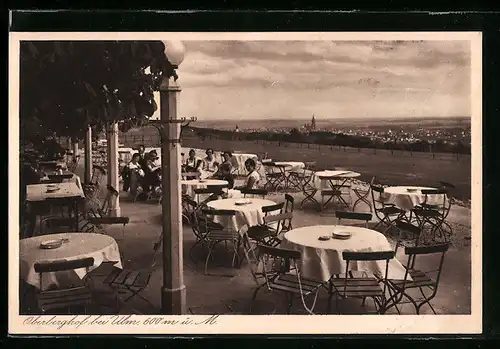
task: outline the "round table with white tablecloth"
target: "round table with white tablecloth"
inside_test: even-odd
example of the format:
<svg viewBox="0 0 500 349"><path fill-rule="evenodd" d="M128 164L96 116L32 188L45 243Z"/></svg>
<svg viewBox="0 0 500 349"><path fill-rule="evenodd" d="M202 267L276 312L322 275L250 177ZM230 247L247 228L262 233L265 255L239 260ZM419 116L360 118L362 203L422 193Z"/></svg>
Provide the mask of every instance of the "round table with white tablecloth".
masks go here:
<svg viewBox="0 0 500 349"><path fill-rule="evenodd" d="M412 186L394 186L390 187L384 188L384 193L380 196L384 203L393 204L402 209L408 211L412 210L415 206L420 205L425 202L430 205L438 205L443 203L443 194L432 194L428 195L422 194L421 190L435 190L437 188ZM426 195L427 196L427 203L426 201Z"/></svg>
<svg viewBox="0 0 500 349"><path fill-rule="evenodd" d="M296 228L286 233L280 247L301 252L301 259L299 263L301 274L307 278L327 282L333 275L346 273L346 263L342 257L342 252L346 251L359 252L382 251L389 251L393 249L384 235L376 231L364 228L351 226L343 226L324 225ZM349 266L351 271L366 271L382 277L385 273L385 261L361 261L357 262L351 262ZM398 260L394 259L389 264L389 270L388 277L394 279L404 279L405 269ZM331 236L335 232L348 232L352 234L350 239L344 240L332 238L324 241L318 239L322 236Z"/></svg>
<svg viewBox="0 0 500 349"><path fill-rule="evenodd" d="M219 223L227 229L232 229L238 231L245 225L252 226L263 224L264 213L262 211L262 207L277 204L273 201L264 199L254 198L249 199L250 203L243 205L237 205L236 203L239 199L232 198L230 199L216 200L208 203L207 206L213 209L220 210L232 210L236 211L236 215L229 220L225 217L214 217L215 222Z"/></svg>
<svg viewBox="0 0 500 349"><path fill-rule="evenodd" d="M304 168L305 166L304 162L290 161L278 161L280 162L275 162L275 165L281 166L285 166L286 171L297 171Z"/></svg>
<svg viewBox="0 0 500 349"><path fill-rule="evenodd" d="M198 188L206 188L209 186L223 186L228 184L228 181L215 179L203 179L201 180L197 179L193 179L191 180L183 180L181 181L182 189L183 192L191 197L194 197L194 194L193 189Z"/></svg>
<svg viewBox="0 0 500 349"><path fill-rule="evenodd" d="M349 179L358 177L362 174L352 171L346 170L325 170L323 171L319 171L315 172L311 181L311 185L315 188L319 190L326 189L331 189L330 185L328 181L321 178L328 177L337 177L340 179Z"/></svg>
<svg viewBox="0 0 500 349"><path fill-rule="evenodd" d="M45 261L66 260L68 261L91 257L94 258L94 265L89 271L95 269L104 262L115 262L115 267L122 268L121 259L118 246L115 240L105 234L76 233L68 233L54 234L34 237L20 240L19 247L20 278L27 283L36 287L40 285L40 275L34 271L34 263ZM52 249L41 249L40 244L46 240L68 239L68 242L63 242L60 248ZM48 285L54 284L58 285L59 272L44 274L43 284L44 288ZM82 279L86 274L86 269L78 269L74 272Z"/></svg>

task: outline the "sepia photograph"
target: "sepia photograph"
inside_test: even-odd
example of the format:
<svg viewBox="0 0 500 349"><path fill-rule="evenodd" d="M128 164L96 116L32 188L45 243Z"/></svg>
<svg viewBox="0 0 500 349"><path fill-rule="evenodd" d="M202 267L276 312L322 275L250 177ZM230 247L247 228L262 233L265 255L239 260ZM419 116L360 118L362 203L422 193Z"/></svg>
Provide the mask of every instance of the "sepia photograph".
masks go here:
<svg viewBox="0 0 500 349"><path fill-rule="evenodd" d="M480 330L481 312L481 33L416 33L162 33L140 34L120 33L11 33L10 90L9 122L10 134L10 188L9 270L10 304L22 332L58 329L90 331L92 325L114 326L122 331L158 331L179 315L187 332L190 325L236 326L238 331L264 331L281 319L310 325L319 314L332 316L332 330L322 320L322 332L357 331L355 323L372 325L393 333L409 320L409 331L421 332L416 323L453 333L451 324L446 331L443 317L461 315ZM247 320L238 324L225 315L238 315ZM351 324L350 330L341 329L342 322ZM456 328L467 326L458 319Z"/></svg>

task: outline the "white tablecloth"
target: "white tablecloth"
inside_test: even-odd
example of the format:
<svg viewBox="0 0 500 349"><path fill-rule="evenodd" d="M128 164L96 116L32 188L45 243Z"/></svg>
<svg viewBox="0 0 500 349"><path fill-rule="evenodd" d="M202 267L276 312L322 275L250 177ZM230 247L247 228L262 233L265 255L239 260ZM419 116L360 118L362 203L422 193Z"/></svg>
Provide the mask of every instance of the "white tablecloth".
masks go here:
<svg viewBox="0 0 500 349"><path fill-rule="evenodd" d="M285 170L288 171L297 171L304 168L305 166L304 162L286 161L282 162L275 162L276 165L281 166L286 166Z"/></svg>
<svg viewBox="0 0 500 349"><path fill-rule="evenodd" d="M236 215L230 219L227 217L215 217L214 221L219 223L227 229L232 229L238 231L245 225L252 226L263 224L264 213L262 211L262 207L277 204L273 201L264 199L250 198L251 203L246 205L236 205L235 202L239 199L227 199L212 201L207 204L210 208L222 210L236 210Z"/></svg>
<svg viewBox="0 0 500 349"><path fill-rule="evenodd" d="M346 263L341 256L343 251L363 252L378 251L391 251L393 249L384 235L376 231L360 227L346 226L311 226L294 229L286 233L280 247L295 250L301 252L300 270L304 277L322 281L328 281L332 275L341 274L346 273ZM363 271L370 272L376 275L383 276L385 272L385 261L371 261L367 262L350 262L349 266L351 271ZM388 277L394 279L404 279L405 270L401 263L394 258L389 265L389 272ZM331 236L334 231L341 232L349 232L353 235L349 240L332 239L325 241L317 240L321 236Z"/></svg>
<svg viewBox="0 0 500 349"><path fill-rule="evenodd" d="M36 202L43 201L48 198L61 198L74 197L78 196L85 197L79 181L71 181L55 184L35 184L27 186L27 201ZM47 192L48 186L56 186L59 190L52 192Z"/></svg>
<svg viewBox="0 0 500 349"><path fill-rule="evenodd" d="M94 257L94 265L91 270L96 268L104 261L116 261L115 267L122 267L118 245L114 239L106 235L101 234L81 233L63 233L35 237L20 240L20 277L27 283L39 288L40 279L39 274L35 272L34 267L35 262L62 260L73 260L90 257ZM64 237L70 241L62 244L62 246L56 249L42 249L39 247L42 242L49 240L63 239ZM43 281L44 287L52 284L59 285L57 273L48 273L43 275L44 279ZM74 272L81 278L85 277L86 269L78 269Z"/></svg>
<svg viewBox="0 0 500 349"><path fill-rule="evenodd" d="M330 184L329 186L328 180L321 179L320 177L326 176L330 177L335 176L343 179L346 178L350 179L351 178L355 178L360 176L360 173L355 172L347 170L327 170L323 171L319 171L314 174L312 179L310 183L315 188L319 190L326 189L331 189Z"/></svg>
<svg viewBox="0 0 500 349"><path fill-rule="evenodd" d="M397 207L408 211L412 209L417 205L424 203L426 195L422 194L421 191L423 189L437 189L435 188L428 187L406 186L396 186L385 188L381 198L385 203L391 203L396 205ZM433 194L431 195L427 195L427 204L434 205L438 205L443 203L443 194ZM416 189L416 192L408 192L408 189Z"/></svg>
<svg viewBox="0 0 500 349"><path fill-rule="evenodd" d="M224 180L212 179L208 179L201 181L197 179L193 179L195 180L181 180L183 194L184 193L192 197L194 197L194 193L193 189L196 188L207 188L207 186L222 185L226 185L229 183L228 182Z"/></svg>

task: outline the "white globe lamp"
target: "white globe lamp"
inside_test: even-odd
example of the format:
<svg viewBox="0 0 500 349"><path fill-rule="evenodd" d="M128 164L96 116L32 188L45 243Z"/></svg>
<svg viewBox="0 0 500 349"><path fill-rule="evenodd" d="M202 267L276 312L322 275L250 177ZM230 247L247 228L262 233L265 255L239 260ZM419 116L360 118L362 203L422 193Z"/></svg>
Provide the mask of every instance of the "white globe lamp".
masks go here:
<svg viewBox="0 0 500 349"><path fill-rule="evenodd" d="M163 41L165 47L164 51L167 58L174 68L175 70L181 64L184 58L185 54L185 47L181 41Z"/></svg>

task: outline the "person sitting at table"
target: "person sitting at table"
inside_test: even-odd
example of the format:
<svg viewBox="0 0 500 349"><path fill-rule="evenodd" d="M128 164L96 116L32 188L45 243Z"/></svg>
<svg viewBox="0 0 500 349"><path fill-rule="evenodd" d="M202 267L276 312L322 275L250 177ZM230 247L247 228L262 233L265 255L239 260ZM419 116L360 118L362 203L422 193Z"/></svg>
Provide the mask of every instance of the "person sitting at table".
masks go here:
<svg viewBox="0 0 500 349"><path fill-rule="evenodd" d="M233 165L231 160L232 154L227 151L223 153L223 157L224 161L222 163L219 167L216 176L219 179L228 181L229 185L229 189L232 189L234 185L234 177L232 173L233 167Z"/></svg>
<svg viewBox="0 0 500 349"><path fill-rule="evenodd" d="M143 169L141 167L139 163L140 158L140 154L139 153L135 153L132 157L131 161L125 166L122 172L123 184L123 189L124 191L128 191L130 187L132 193L131 183L132 173L135 172L140 177L144 177L145 173ZM138 183L134 183L134 192L136 188Z"/></svg>
<svg viewBox="0 0 500 349"><path fill-rule="evenodd" d="M256 169L256 162L252 159L247 159L245 162L245 167L246 169L249 173L246 178L245 183L243 186L235 188L238 189L255 189L259 184L261 178L257 170Z"/></svg>
<svg viewBox="0 0 500 349"><path fill-rule="evenodd" d="M201 170L203 165L203 161L197 157L194 149L189 150L188 158L186 159L185 166L186 172L199 172L199 170Z"/></svg>
<svg viewBox="0 0 500 349"><path fill-rule="evenodd" d="M218 163L214 157L213 155L214 153L213 149L209 148L206 151L207 156L203 159L203 164L202 169L204 173L203 172L203 177L207 178L212 177L217 173L218 169Z"/></svg>
<svg viewBox="0 0 500 349"><path fill-rule="evenodd" d="M144 168L148 165L146 164L147 160L146 159L145 146L141 144L138 148L139 159L138 162L141 168L144 170Z"/></svg>

